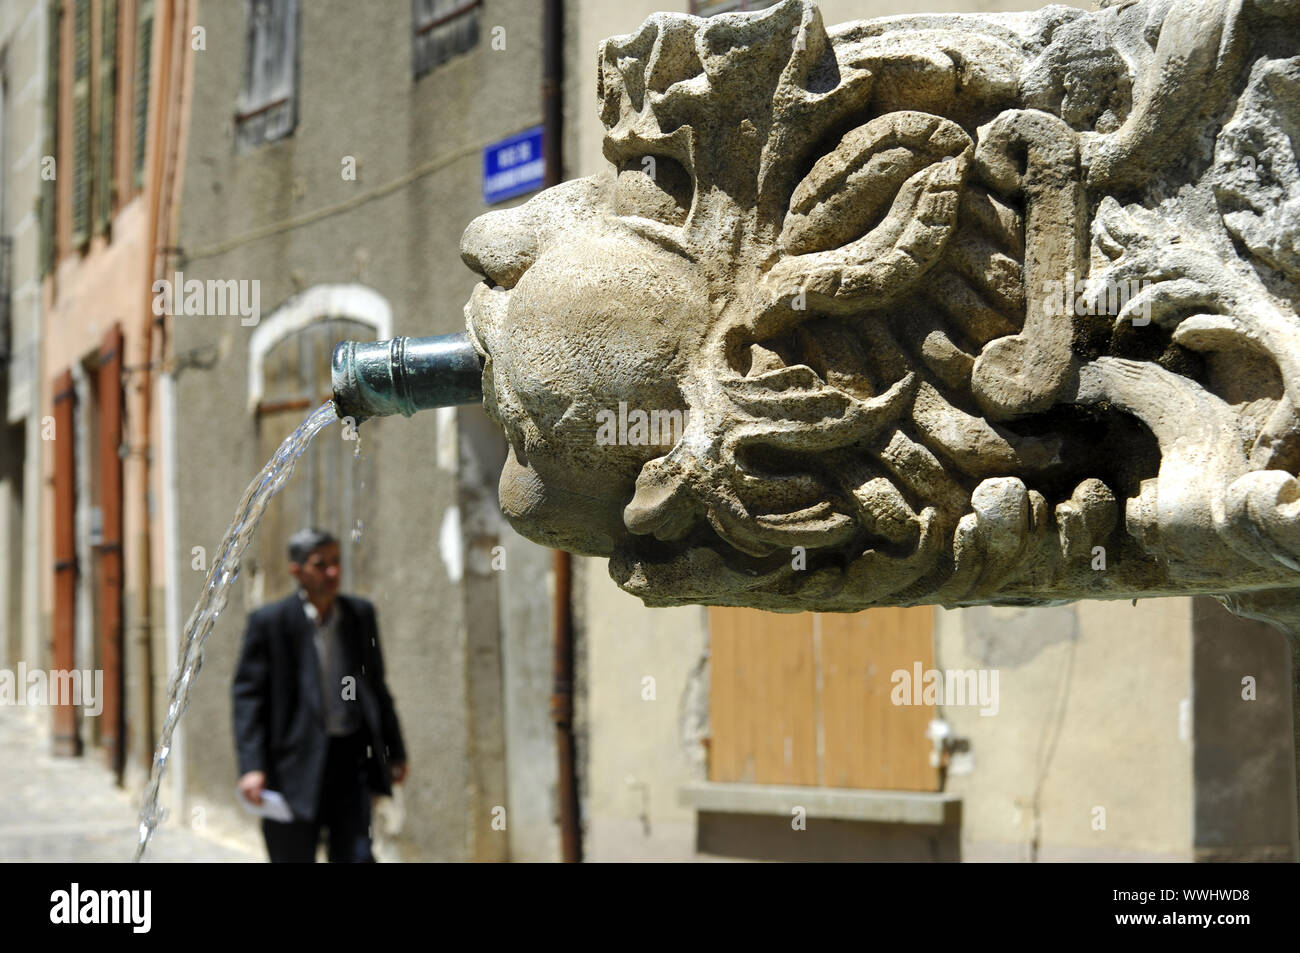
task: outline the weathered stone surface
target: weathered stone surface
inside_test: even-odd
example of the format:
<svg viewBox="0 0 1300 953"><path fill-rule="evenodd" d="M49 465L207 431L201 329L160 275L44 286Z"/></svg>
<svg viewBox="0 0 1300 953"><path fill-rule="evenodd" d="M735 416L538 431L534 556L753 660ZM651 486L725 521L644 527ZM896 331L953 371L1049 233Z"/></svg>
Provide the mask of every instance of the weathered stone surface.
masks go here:
<svg viewBox="0 0 1300 953"><path fill-rule="evenodd" d="M814 3L790 0L763 12L706 19L663 13L600 49L600 105L610 172L549 189L520 208L483 215L464 234L464 260L487 278L467 307L468 331L485 359L485 404L510 441L500 501L517 530L544 544L609 558L614 580L652 606L701 602L785 610L854 610L883 604L1016 605L1182 593L1235 593L1241 605L1261 605L1300 583L1300 322L1295 309L1300 282L1300 2L1291 0L1137 0L1090 13L1057 6L1026 14L908 16L825 27ZM646 433L672 414L685 418L670 434Z"/></svg>

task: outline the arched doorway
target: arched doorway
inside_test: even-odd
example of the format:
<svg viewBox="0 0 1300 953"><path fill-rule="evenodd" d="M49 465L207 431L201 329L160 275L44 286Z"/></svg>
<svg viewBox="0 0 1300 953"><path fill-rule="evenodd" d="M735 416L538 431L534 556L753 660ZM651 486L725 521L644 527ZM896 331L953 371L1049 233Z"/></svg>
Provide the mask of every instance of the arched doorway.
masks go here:
<svg viewBox="0 0 1300 953"><path fill-rule="evenodd" d="M317 286L297 296L261 323L250 345L250 404L254 416L260 459L269 459L281 442L311 412L331 397L330 360L334 344L343 339L367 340L391 336L391 312L381 295L360 286ZM376 430L366 430L364 451L358 458L356 431L338 426L326 429L310 445L296 465L294 476L268 505L257 538L251 569L254 601L259 604L282 597L293 590L285 548L288 537L305 526L317 526L340 538L343 564L342 587L345 592L367 595L373 587L366 547L352 540L357 530L364 536L364 498L379 493L379 474L373 463L378 454Z"/></svg>

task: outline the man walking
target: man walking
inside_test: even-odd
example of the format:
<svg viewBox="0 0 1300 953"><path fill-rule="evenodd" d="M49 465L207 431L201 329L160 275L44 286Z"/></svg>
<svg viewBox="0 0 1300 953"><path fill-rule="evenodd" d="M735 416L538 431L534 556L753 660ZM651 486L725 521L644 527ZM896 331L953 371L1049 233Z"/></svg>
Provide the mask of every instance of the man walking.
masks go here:
<svg viewBox="0 0 1300 953"><path fill-rule="evenodd" d="M366 600L339 594L339 544L331 534L315 529L305 529L289 540L290 571L300 584L297 592L250 615L232 687L235 744L240 774L238 792L253 804L261 804L264 789L282 793L295 818L287 823L263 818L263 830L271 862L313 862L323 828L327 830L329 862L373 862L370 834L370 793L392 794L391 784L405 779L406 757L395 709L385 681L374 606Z"/></svg>

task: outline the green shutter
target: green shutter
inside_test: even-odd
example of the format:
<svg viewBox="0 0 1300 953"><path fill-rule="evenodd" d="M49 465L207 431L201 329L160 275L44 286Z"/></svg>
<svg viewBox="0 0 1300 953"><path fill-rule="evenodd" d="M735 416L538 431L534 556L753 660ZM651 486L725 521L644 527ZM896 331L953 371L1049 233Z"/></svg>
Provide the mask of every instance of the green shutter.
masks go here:
<svg viewBox="0 0 1300 953"><path fill-rule="evenodd" d="M41 275L47 274L54 266L56 253L57 197L57 180L44 177L45 157L57 156L59 98L60 0L51 0L47 8L47 75L43 149L41 165L42 176L40 201L41 243Z"/></svg>
<svg viewBox="0 0 1300 953"><path fill-rule="evenodd" d="M74 53L72 131L72 242L73 246L82 246L89 237L91 188L91 137L92 133L90 92L91 36L91 0L74 0Z"/></svg>
<svg viewBox="0 0 1300 953"><path fill-rule="evenodd" d="M117 0L101 0L101 54L99 70L98 137L96 153L97 174L95 184L95 229L97 233L105 230L110 224L114 208L115 174L116 89L117 77Z"/></svg>
<svg viewBox="0 0 1300 953"><path fill-rule="evenodd" d="M133 175L136 189L143 187L149 104L149 89L154 13L154 0L137 0L137 36L134 84L134 113Z"/></svg>

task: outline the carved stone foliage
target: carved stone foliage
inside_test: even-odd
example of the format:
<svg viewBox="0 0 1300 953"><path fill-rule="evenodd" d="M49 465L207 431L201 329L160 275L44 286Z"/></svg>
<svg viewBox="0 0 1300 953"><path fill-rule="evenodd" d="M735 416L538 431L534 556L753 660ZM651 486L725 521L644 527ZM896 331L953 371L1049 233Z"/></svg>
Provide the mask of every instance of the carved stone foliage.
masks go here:
<svg viewBox="0 0 1300 953"><path fill-rule="evenodd" d="M480 217L461 240L465 261L486 278L466 308L469 333L485 359L485 404L511 443L500 499L514 526L541 543L609 557L613 578L651 605L710 603L787 610L854 610L877 605L1014 603L1186 593L1245 593L1300 586L1300 319L1300 4L1297 0L1118 2L1093 13L1058 6L1027 14L907 16L825 27L813 2L788 0L760 13L704 18L662 13L601 47L599 94L609 172L552 188L521 207ZM667 437L639 424L681 421Z"/></svg>

